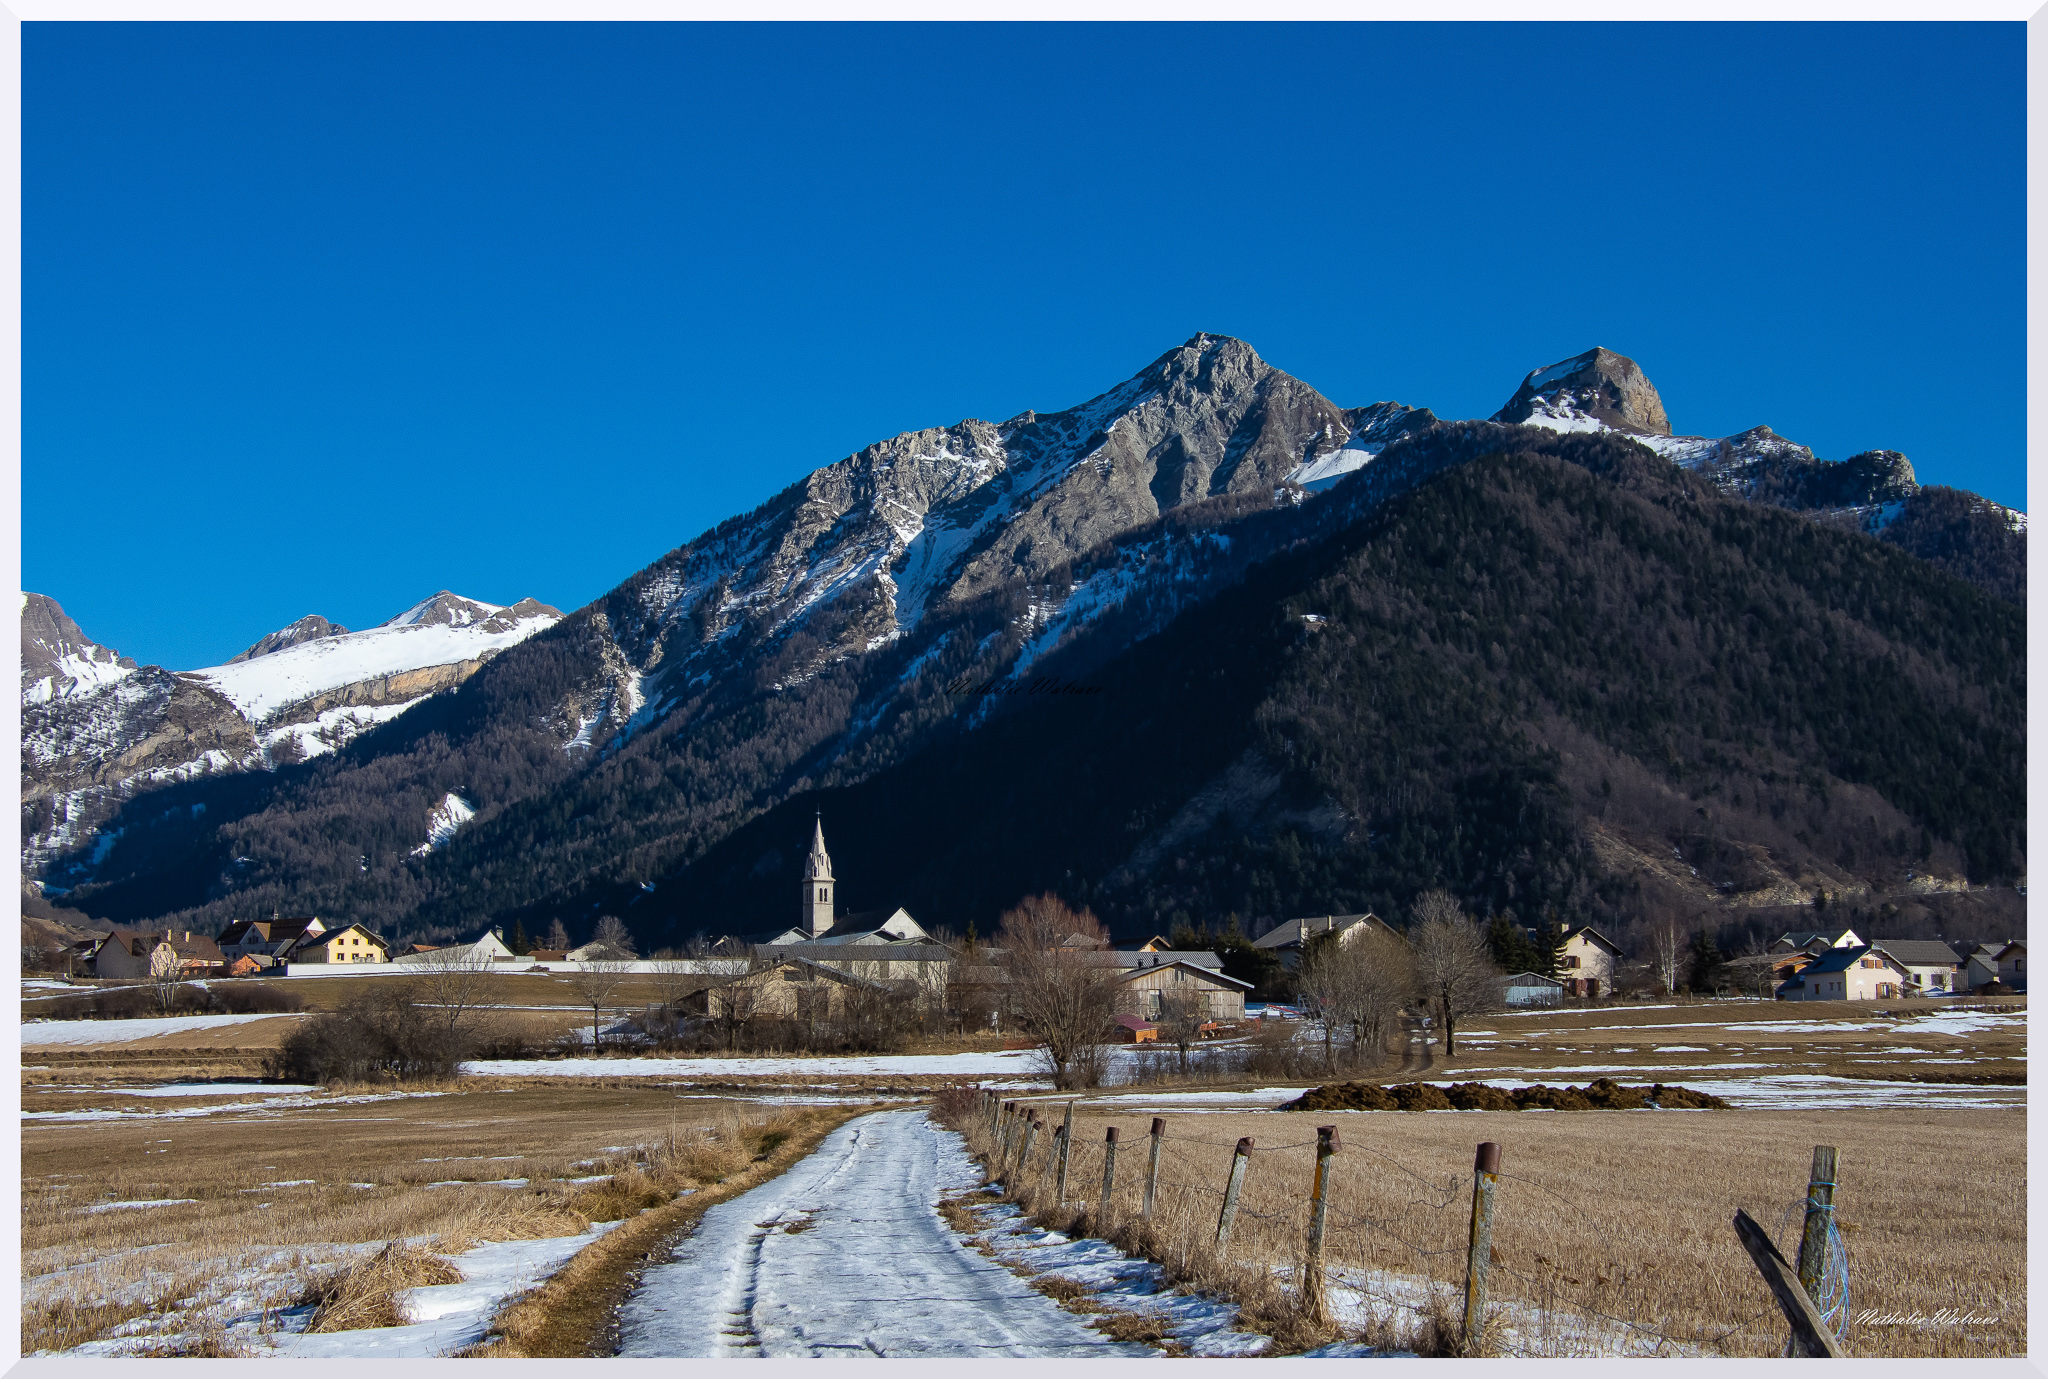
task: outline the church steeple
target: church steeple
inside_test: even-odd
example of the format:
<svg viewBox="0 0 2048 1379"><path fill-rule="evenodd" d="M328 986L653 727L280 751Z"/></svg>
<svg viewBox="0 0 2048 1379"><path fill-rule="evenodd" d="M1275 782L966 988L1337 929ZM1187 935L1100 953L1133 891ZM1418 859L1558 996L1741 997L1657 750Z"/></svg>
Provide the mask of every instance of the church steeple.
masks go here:
<svg viewBox="0 0 2048 1379"><path fill-rule="evenodd" d="M812 847L805 864L803 888L802 925L814 938L830 929L834 922L833 880L831 862L822 834L821 812L815 826Z"/></svg>

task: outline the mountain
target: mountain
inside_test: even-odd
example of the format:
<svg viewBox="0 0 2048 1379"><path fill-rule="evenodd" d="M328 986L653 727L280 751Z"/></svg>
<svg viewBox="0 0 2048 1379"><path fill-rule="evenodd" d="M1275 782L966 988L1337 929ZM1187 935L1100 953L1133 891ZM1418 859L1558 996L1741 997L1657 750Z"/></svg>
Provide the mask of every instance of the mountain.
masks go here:
<svg viewBox="0 0 2048 1379"><path fill-rule="evenodd" d="M300 619L220 666L183 673L136 664L90 642L50 599L31 593L24 602L23 804L25 872L48 882L68 881L92 869L73 856L57 875L48 870L60 855L90 844L101 859L113 838L97 827L129 798L165 784L219 773L272 769L328 752L474 674L485 660L560 620L561 612L528 599L504 608L442 592L372 630L351 633L317 616Z"/></svg>
<svg viewBox="0 0 2048 1379"><path fill-rule="evenodd" d="M230 659L227 664L235 664L324 637L345 635L350 629L330 622L320 615L308 615L277 631L265 635L245 651Z"/></svg>
<svg viewBox="0 0 2048 1379"><path fill-rule="evenodd" d="M1892 450L1867 451L1835 463L1817 459L1809 449L1761 425L1729 437L1674 436L1657 391L1634 361L1599 347L1531 373L1491 421L1568 432L1607 431L1625 435L1678 465L1702 474L1726 492L1869 532L2010 602L2025 606L2025 514L1955 489L1921 487L1908 457Z"/></svg>
<svg viewBox="0 0 2048 1379"><path fill-rule="evenodd" d="M134 660L90 640L54 599L38 593L23 593L21 611L22 703L45 703L119 681L138 669Z"/></svg>
<svg viewBox="0 0 2048 1379"><path fill-rule="evenodd" d="M1974 507L1965 525L1887 457L1831 466L1762 427L1721 441L1672 435L1656 391L1631 360L1601 349L1531 373L1495 421L1447 421L1396 402L1341 408L1229 337L1201 335L1077 408L905 433L826 466L483 663L458 686L296 764L165 783L43 867L76 882L71 904L125 922L174 914L200 928L281 907L364 920L397 937L619 912L651 943L706 927L746 930L794 860L770 834L820 803L868 841L866 874L903 890L849 901L925 904L935 922L987 927L1022 885L1053 885L1127 924L1265 917L1362 899L1396 912L1432 874L1482 905L1620 920L1628 906L1694 904L1729 913L1832 891L1873 897L2022 875L2014 644L2021 610L1943 569L2004 569L2014 524ZM304 642L175 682L259 713L274 703L345 705L303 678L385 628ZM1693 861L1707 785L1773 810L1770 823L1710 835L1755 873ZM1886 537L1917 502L1951 547L1946 568ZM1606 819L1576 795L1587 761L1601 766ZM1315 646L1358 654L1300 679ZM1594 552L1612 560L1612 596L1598 571L1562 576ZM1346 573L1378 552L1402 555L1390 572ZM1872 537L1867 512L1900 506Z"/></svg>

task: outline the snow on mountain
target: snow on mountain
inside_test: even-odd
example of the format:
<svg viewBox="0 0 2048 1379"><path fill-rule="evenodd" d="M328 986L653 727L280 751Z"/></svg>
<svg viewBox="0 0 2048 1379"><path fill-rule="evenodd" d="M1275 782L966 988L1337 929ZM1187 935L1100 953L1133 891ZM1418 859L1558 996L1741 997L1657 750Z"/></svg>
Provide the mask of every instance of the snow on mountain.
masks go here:
<svg viewBox="0 0 2048 1379"><path fill-rule="evenodd" d="M463 824L475 817L476 811L467 801L450 791L430 814L427 841L410 851L410 856L421 857L443 846L452 839Z"/></svg>
<svg viewBox="0 0 2048 1379"><path fill-rule="evenodd" d="M64 696L87 693L130 676L138 668L134 660L89 639L53 598L37 593L24 592L21 597L22 704L42 704Z"/></svg>
<svg viewBox="0 0 2048 1379"><path fill-rule="evenodd" d="M229 659L229 665L269 654L310 640L347 634L350 629L330 622L320 615L308 615L277 631L268 634L243 652Z"/></svg>
<svg viewBox="0 0 2048 1379"><path fill-rule="evenodd" d="M1060 413L1026 412L999 424L976 420L900 435L820 469L746 516L734 519L665 557L607 601L605 665L557 718L567 747L596 746L659 716L748 651L804 625L821 642L806 662L777 674L776 685L794 687L831 659L873 651L925 629L934 611L1025 580L1042 580L1087 551L1189 503L1270 496L1290 472L1353 440L1378 444L1415 411L1389 403L1351 417L1305 384L1267 365L1244 341L1203 333L1107 392ZM627 695L626 669L644 677Z"/></svg>
<svg viewBox="0 0 2048 1379"><path fill-rule="evenodd" d="M509 608L478 603L443 593L372 629L306 640L253 658L182 674L222 693L250 723L261 723L282 709L343 688L424 668L475 661L513 645L561 620L560 611L526 600Z"/></svg>
<svg viewBox="0 0 2048 1379"><path fill-rule="evenodd" d="M1436 419L1428 409L1409 408L1397 402L1382 402L1345 414L1349 433L1339 448L1318 454L1312 449L1303 462L1285 475L1286 480L1313 491L1326 489L1348 474L1366 466L1397 438L1428 428Z"/></svg>

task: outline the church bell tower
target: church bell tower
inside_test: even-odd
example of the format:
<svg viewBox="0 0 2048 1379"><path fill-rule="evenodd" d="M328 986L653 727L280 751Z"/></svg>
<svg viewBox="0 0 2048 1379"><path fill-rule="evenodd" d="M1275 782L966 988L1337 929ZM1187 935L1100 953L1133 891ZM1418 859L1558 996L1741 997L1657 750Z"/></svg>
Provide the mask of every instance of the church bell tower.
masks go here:
<svg viewBox="0 0 2048 1379"><path fill-rule="evenodd" d="M833 878L830 859L822 836L821 814L815 828L813 844L804 869L804 891L801 924L811 936L815 937L829 930L834 924Z"/></svg>

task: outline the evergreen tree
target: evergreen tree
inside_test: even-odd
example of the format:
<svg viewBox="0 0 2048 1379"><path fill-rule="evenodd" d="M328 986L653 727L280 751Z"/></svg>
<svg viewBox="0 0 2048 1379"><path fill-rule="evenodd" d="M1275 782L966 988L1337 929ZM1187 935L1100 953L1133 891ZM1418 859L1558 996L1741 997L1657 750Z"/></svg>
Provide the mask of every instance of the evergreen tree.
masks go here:
<svg viewBox="0 0 2048 1379"><path fill-rule="evenodd" d="M515 919L507 945L515 955L524 957L531 953L532 945L522 923Z"/></svg>
<svg viewBox="0 0 2048 1379"><path fill-rule="evenodd" d="M1689 951L1689 989L1696 994L1712 994L1725 984L1726 972L1726 961L1707 930L1703 929L1696 934Z"/></svg>
<svg viewBox="0 0 2048 1379"><path fill-rule="evenodd" d="M1493 917L1486 934L1487 944L1496 964L1506 973L1532 972L1549 973L1552 969L1552 960L1540 950L1508 912L1500 912Z"/></svg>

